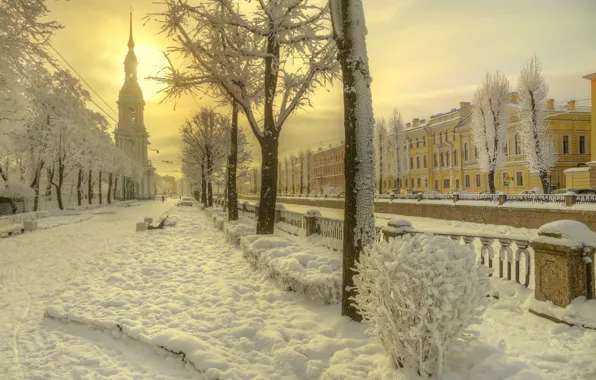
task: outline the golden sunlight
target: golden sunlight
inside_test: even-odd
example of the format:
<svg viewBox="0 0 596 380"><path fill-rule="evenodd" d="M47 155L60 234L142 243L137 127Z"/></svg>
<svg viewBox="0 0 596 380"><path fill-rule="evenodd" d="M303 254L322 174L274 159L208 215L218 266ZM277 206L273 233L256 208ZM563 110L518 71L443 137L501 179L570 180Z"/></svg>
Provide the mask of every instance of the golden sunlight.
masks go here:
<svg viewBox="0 0 596 380"><path fill-rule="evenodd" d="M139 63L138 70L138 81L140 86L143 91L144 98L147 102L153 100L159 97L159 92L164 86L152 80L146 79L150 76L156 76L161 69L168 64L160 49L153 45L147 44L139 43L136 44L134 49Z"/></svg>

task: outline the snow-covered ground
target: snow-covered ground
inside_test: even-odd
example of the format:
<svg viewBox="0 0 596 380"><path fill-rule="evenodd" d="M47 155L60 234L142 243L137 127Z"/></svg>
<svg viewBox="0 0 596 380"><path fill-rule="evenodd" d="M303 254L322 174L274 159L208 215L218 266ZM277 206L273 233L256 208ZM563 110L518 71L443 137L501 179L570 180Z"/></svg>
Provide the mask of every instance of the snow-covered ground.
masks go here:
<svg viewBox="0 0 596 380"><path fill-rule="evenodd" d="M326 305L280 289L253 269L237 247L224 243L223 233L215 228L210 217L195 208L174 208L169 215L177 221L176 228L134 233L135 223L147 216L157 217L172 206L173 202L164 205L152 203L139 207L118 209L116 214L95 215L88 220L0 240L0 366L2 379L71 379L75 378L164 379L414 379L418 376L392 369L380 344L366 336L364 326L341 317L339 305ZM556 324L523 311L516 299L503 298L492 302L482 325L473 327L480 332L480 341L451 356L445 379L596 379L596 331ZM156 346L185 354L185 365L180 356L169 354Z"/></svg>

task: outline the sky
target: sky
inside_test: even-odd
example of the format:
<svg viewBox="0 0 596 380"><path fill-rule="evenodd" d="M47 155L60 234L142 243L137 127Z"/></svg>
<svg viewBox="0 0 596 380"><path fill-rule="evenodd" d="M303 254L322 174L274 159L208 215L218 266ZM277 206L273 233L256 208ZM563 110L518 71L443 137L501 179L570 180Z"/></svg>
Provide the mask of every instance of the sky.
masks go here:
<svg viewBox="0 0 596 380"><path fill-rule="evenodd" d="M596 0L523 0L478 1L474 0L364 0L365 14L368 30L367 43L372 82L373 106L376 119L389 116L394 108L398 108L406 121L416 118L423 118L458 107L460 101L471 101L475 88L480 84L487 72L503 71L515 88L520 69L535 53L542 62L544 74L550 89L549 97L562 104L571 99L580 100L590 98L589 82L581 77L596 71ZM130 6L133 10L135 51L139 61L139 81L145 95L145 124L150 135L151 147L149 158L158 170L158 174L180 176L179 137L178 128L199 106L213 104L209 98L185 97L174 103L164 103L159 84L142 78L156 74L165 62L160 52L173 44L159 33L159 24L143 20L146 15L162 10L164 6L149 0L47 0L52 19L60 22L64 27L52 40L52 44L102 98L116 111L118 92L124 80L123 62L127 51ZM280 157L310 147L314 149L340 143L343 137L343 109L341 83L337 82L331 87L319 89L312 99L313 108L298 111L290 116L283 128L280 140ZM251 138L255 161L260 162L260 150L257 141ZM117 120L116 115L94 95L96 102ZM241 115L240 123L248 135L252 134Z"/></svg>

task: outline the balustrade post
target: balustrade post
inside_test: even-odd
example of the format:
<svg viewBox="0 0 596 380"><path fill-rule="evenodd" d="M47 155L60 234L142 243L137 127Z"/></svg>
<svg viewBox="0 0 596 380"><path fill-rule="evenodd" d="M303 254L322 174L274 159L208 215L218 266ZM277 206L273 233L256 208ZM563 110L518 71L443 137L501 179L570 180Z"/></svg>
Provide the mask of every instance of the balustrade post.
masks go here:
<svg viewBox="0 0 596 380"><path fill-rule="evenodd" d="M258 219L259 213L260 204L258 201L255 205L255 219Z"/></svg>
<svg viewBox="0 0 596 380"><path fill-rule="evenodd" d="M247 205L245 201L242 205L242 209L243 213L246 213L247 209Z"/></svg>
<svg viewBox="0 0 596 380"><path fill-rule="evenodd" d="M588 299L592 298L595 290L594 283L594 247L586 244L586 240L595 241L596 233L589 230L583 223L570 220L562 222L553 222L542 226L538 231L538 237L533 239L530 244L534 251L535 285L535 299L545 301L550 301L559 306L566 307L577 297L584 296Z"/></svg>
<svg viewBox="0 0 596 380"><path fill-rule="evenodd" d="M277 223L282 221L281 215L281 211L286 209L285 208L283 205L276 205L275 208L275 221L276 225Z"/></svg>
<svg viewBox="0 0 596 380"><path fill-rule="evenodd" d="M457 203L459 200L459 198L460 196L458 192L454 192L453 195L453 203Z"/></svg>
<svg viewBox="0 0 596 380"><path fill-rule="evenodd" d="M423 200L423 195L422 193L418 193L417 196L417 201L420 202Z"/></svg>
<svg viewBox="0 0 596 380"><path fill-rule="evenodd" d="M306 235L307 237L317 233L316 228L316 217L321 215L321 213L317 210L307 210L307 211L304 217L305 219L305 227Z"/></svg>
<svg viewBox="0 0 596 380"><path fill-rule="evenodd" d="M495 239L488 237L480 237L481 245L482 243L481 252L481 264L485 265L485 256L488 256L488 267L490 271L493 267L493 264L494 250L492 246L493 240ZM489 273L489 278L493 275L491 270Z"/></svg>
<svg viewBox="0 0 596 380"><path fill-rule="evenodd" d="M572 192L568 192L564 194L565 204L566 207L570 207L573 206L576 200L576 194Z"/></svg>
<svg viewBox="0 0 596 380"><path fill-rule="evenodd" d="M395 218L387 222L387 226L382 229L383 237L388 242L390 238L393 238L414 232L414 229L409 221Z"/></svg>
<svg viewBox="0 0 596 380"><path fill-rule="evenodd" d="M507 200L507 194L503 192L499 192L498 195L498 201L500 206L502 206Z"/></svg>

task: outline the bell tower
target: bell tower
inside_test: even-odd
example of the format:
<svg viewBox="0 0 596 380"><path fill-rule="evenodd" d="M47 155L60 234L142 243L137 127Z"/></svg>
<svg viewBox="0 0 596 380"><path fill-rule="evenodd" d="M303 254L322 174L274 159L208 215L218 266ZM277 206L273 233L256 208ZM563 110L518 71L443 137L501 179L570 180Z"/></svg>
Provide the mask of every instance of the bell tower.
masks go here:
<svg viewBox="0 0 596 380"><path fill-rule="evenodd" d="M132 12L130 12L130 27L128 45L128 52L124 61L124 83L119 93L118 103L119 118L118 125L115 131L115 140L117 145L128 157L132 159L135 165L132 179L135 185L134 191L137 196L144 197L153 195L154 179L154 169L148 159L149 135L146 130L144 122L144 111L145 103L142 91L138 82L138 61L134 51L135 44L133 37Z"/></svg>

